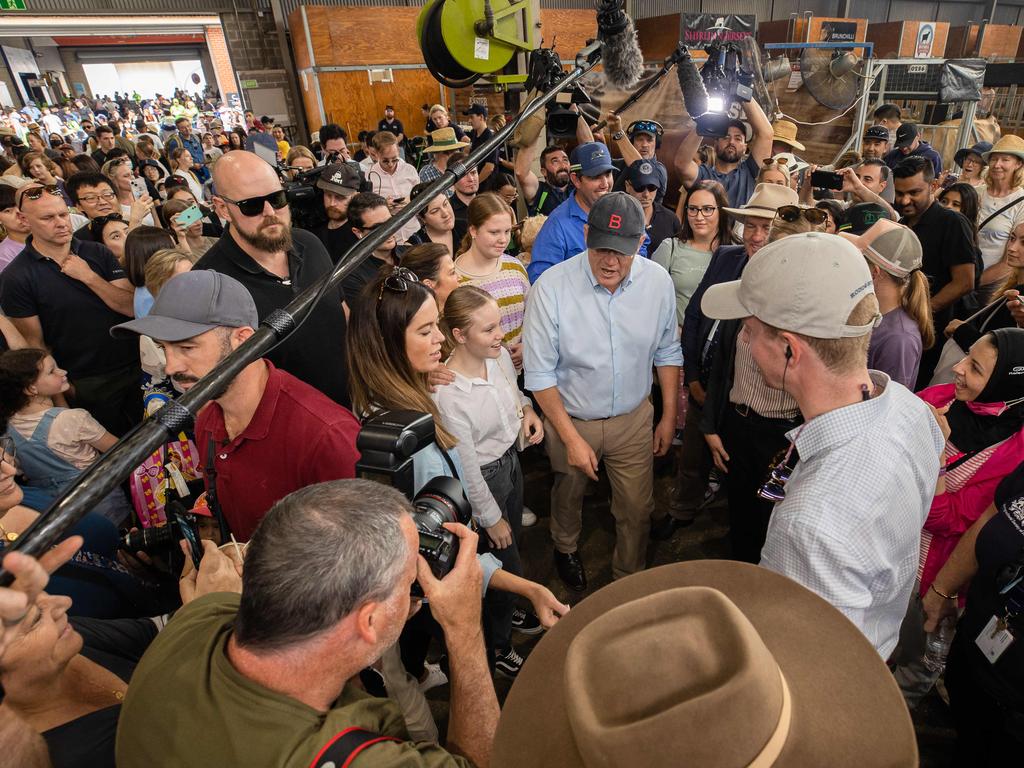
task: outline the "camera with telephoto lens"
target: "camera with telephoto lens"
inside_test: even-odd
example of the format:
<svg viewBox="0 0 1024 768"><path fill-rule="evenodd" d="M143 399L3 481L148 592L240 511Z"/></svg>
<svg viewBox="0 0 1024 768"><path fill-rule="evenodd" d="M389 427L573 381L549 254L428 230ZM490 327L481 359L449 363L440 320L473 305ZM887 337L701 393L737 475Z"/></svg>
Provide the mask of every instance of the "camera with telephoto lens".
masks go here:
<svg viewBox="0 0 1024 768"><path fill-rule="evenodd" d="M459 538L443 527L445 523L459 523L469 526L472 521L472 508L451 464L452 476L440 476L430 479L416 492L412 456L436 441L434 420L429 414L411 411L381 411L364 420L356 442L361 455L356 467L357 475L394 487L410 499L413 507L412 517L418 531L420 552L437 578L442 578L453 568L458 552ZM413 595L422 596L418 583L413 584Z"/></svg>

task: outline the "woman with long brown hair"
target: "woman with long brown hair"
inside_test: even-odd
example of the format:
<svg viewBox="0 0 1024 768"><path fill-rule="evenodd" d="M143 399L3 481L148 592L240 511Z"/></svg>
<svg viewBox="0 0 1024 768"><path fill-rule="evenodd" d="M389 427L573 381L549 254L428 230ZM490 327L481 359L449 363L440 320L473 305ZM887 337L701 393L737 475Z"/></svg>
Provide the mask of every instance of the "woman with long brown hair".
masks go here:
<svg viewBox="0 0 1024 768"><path fill-rule="evenodd" d="M445 244L434 242L426 242L408 249L401 256L400 265L415 274L425 286L433 291L438 304L438 309L442 312L448 296L458 287L459 279L450 251Z"/></svg>
<svg viewBox="0 0 1024 768"><path fill-rule="evenodd" d="M700 181L692 186L685 195L681 207L681 227L676 236L662 242L652 256L652 260L666 269L672 277L676 288L678 325L682 327L686 306L701 280L715 250L722 245L730 245L734 243L729 216L722 210L729 205L723 186L716 181Z"/></svg>
<svg viewBox="0 0 1024 768"><path fill-rule="evenodd" d="M527 296L530 289L529 277L521 262L506 252L511 240L511 233L516 220L512 209L501 197L493 193L483 193L473 199L468 208L468 227L455 263L461 283L473 285L484 290L497 300L501 309L501 323L504 334L503 343L510 353L517 371L522 370L522 330Z"/></svg>
<svg viewBox="0 0 1024 768"><path fill-rule="evenodd" d="M856 243L867 258L882 319L872 333L868 356L868 368L881 371L910 389L914 390L922 353L935 344L935 333L932 315L928 280L922 270L922 250L916 235L906 227L884 219L875 224L863 235L856 239Z"/></svg>

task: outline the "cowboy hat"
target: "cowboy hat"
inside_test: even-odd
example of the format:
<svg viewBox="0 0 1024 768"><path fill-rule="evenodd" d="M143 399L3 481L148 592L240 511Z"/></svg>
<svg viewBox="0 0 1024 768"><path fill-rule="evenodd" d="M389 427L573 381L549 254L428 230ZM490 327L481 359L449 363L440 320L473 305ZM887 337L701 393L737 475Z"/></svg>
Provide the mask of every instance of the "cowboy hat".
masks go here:
<svg viewBox="0 0 1024 768"><path fill-rule="evenodd" d="M778 120L772 123L773 135L773 141L784 143L797 150L803 151L807 148L797 140L797 127L795 123L787 120Z"/></svg>
<svg viewBox="0 0 1024 768"><path fill-rule="evenodd" d="M914 727L895 680L871 644L847 618L821 598L790 579L752 564L706 560L663 566L620 579L584 600L552 628L533 650L507 697L494 741L492 767L547 766L562 768L613 766L736 768L748 766L858 768L918 765Z"/></svg>
<svg viewBox="0 0 1024 768"><path fill-rule="evenodd" d="M427 153L450 151L455 151L469 146L471 142L467 139L459 140L453 128L447 127L430 132L431 144L421 151Z"/></svg>
<svg viewBox="0 0 1024 768"><path fill-rule="evenodd" d="M723 208L723 210L742 221L746 216L761 218L774 219L778 208L785 205L799 205L799 197L797 192L789 187L777 184L758 183L753 193L746 204L740 208Z"/></svg>
<svg viewBox="0 0 1024 768"><path fill-rule="evenodd" d="M1024 161L1024 138L1012 134L1001 137L993 146L990 151L986 152L982 155L982 159L988 164L991 160L991 155L999 153L1012 155Z"/></svg>

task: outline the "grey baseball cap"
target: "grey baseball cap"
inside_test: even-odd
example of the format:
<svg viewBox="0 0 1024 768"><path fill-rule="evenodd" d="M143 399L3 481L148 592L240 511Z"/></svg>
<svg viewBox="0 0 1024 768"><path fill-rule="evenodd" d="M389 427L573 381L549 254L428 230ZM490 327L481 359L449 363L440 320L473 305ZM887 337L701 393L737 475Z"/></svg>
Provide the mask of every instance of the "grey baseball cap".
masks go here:
<svg viewBox="0 0 1024 768"><path fill-rule="evenodd" d="M170 279L159 293L149 315L111 328L111 335L116 338L126 338L135 334L144 335L160 341L178 342L194 337L219 327L258 327L259 318L255 303L249 291L234 278L211 270L197 270L178 275Z"/></svg>
<svg viewBox="0 0 1024 768"><path fill-rule="evenodd" d="M753 316L774 327L820 339L836 339L861 336L870 333L882 317L878 313L869 324L858 326L847 325L847 321L853 309L866 295L874 293L872 277L864 257L852 243L838 236L817 232L810 232L786 237L763 247L744 269L741 279L711 286L702 298L701 309L708 318L726 320Z"/></svg>
<svg viewBox="0 0 1024 768"><path fill-rule="evenodd" d="M625 192L611 192L599 198L591 208L588 218L588 228L586 244L589 249L609 249L625 255L634 255L638 252L646 227L643 209L637 200Z"/></svg>

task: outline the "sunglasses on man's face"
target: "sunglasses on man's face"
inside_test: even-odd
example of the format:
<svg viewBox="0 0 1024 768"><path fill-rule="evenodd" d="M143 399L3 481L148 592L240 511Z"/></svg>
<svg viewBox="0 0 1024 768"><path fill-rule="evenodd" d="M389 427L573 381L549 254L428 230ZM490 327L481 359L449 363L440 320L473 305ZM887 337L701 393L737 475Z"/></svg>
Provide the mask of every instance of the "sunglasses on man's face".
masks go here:
<svg viewBox="0 0 1024 768"><path fill-rule="evenodd" d="M260 215L264 211L265 203L269 203L274 210L280 210L288 204L286 190L279 190L266 195L238 200L234 200L222 195L217 195L222 201L236 206L244 216L253 217Z"/></svg>
<svg viewBox="0 0 1024 768"><path fill-rule="evenodd" d="M823 210L816 208L804 208L794 205L786 205L777 209L777 216L783 220L790 223L795 222L802 217L812 225L820 225L826 222L827 217L827 213Z"/></svg>
<svg viewBox="0 0 1024 768"><path fill-rule="evenodd" d="M62 194L56 185L45 185L43 186L34 186L22 190L18 200L18 209L21 210L23 202L26 198L33 201L39 200L45 192L57 197L62 197Z"/></svg>

